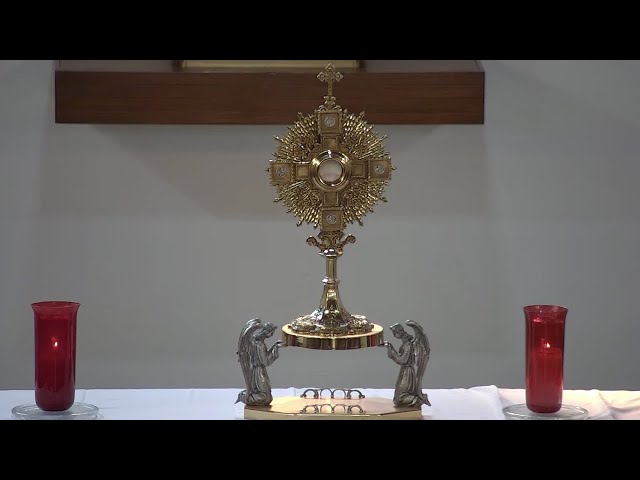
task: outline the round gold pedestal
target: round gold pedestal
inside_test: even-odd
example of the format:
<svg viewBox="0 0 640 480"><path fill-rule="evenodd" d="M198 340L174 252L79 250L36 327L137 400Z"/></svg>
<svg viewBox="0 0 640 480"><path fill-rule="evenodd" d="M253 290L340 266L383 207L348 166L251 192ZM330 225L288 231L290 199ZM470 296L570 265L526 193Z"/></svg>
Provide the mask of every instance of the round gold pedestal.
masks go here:
<svg viewBox="0 0 640 480"><path fill-rule="evenodd" d="M404 408L394 407L392 399L380 398L371 398L353 399L333 398L329 399L319 398L282 397L273 399L271 405L265 407L245 406L244 419L311 420L383 420L422 419L422 413L421 408Z"/></svg>
<svg viewBox="0 0 640 480"><path fill-rule="evenodd" d="M345 350L379 346L383 344L383 328L377 324L373 324L373 329L369 332L361 334L336 336L323 336L300 333L296 333L290 327L290 323L282 327L284 343L288 346L292 346L322 350Z"/></svg>

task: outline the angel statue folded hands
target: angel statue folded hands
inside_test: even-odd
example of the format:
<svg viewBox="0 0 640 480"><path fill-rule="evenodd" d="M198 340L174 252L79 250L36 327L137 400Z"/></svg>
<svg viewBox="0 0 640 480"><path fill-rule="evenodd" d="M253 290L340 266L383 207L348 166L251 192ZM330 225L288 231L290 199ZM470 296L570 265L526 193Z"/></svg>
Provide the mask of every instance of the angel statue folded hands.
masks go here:
<svg viewBox="0 0 640 480"><path fill-rule="evenodd" d="M422 380L430 354L430 347L428 339L421 326L414 321L408 320L404 322L414 330L416 336L410 336L398 322L389 328L395 337L401 340L401 345L397 352L391 342L384 342L383 346L387 348L388 357L401 367L396 383L393 401L396 407L419 407L423 404L430 405L427 394L422 391Z"/></svg>
<svg viewBox="0 0 640 480"><path fill-rule="evenodd" d="M240 336L237 352L245 380L246 389L240 392L236 403L241 402L250 406L267 406L273 401L270 382L267 372L267 367L274 363L279 356L279 348L284 347L283 342L277 341L268 349L265 344L265 340L272 336L277 327L269 322L263 324L260 319L251 319L245 325Z"/></svg>

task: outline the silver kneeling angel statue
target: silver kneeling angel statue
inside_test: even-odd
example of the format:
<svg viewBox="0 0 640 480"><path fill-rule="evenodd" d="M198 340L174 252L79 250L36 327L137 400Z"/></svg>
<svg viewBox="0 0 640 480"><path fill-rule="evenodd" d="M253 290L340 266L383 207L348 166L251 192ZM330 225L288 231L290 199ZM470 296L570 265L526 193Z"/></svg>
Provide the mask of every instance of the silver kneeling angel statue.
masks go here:
<svg viewBox="0 0 640 480"><path fill-rule="evenodd" d="M241 402L250 406L267 406L273 401L270 382L267 372L267 367L274 363L279 356L279 348L284 346L283 341L277 341L268 349L265 344L265 340L272 336L277 327L270 322L262 323L260 319L252 319L246 323L240 335L237 352L245 380L246 389L240 392L236 403Z"/></svg>
<svg viewBox="0 0 640 480"><path fill-rule="evenodd" d="M422 391L422 380L430 354L430 348L429 341L421 326L412 320L404 322L414 330L416 335L412 336L404 330L403 326L397 323L391 326L390 329L395 337L401 340L401 345L398 352L390 342L384 342L383 346L387 348L388 357L401 367L396 383L393 401L396 407L419 407L423 404L430 405L427 394Z"/></svg>

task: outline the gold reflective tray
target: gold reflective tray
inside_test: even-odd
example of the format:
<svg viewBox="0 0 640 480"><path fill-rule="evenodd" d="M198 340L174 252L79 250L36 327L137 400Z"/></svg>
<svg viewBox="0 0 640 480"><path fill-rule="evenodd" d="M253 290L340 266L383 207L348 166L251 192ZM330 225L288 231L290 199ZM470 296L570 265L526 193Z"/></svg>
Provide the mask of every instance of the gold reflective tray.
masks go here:
<svg viewBox="0 0 640 480"><path fill-rule="evenodd" d="M294 420L306 419L311 420L409 420L422 419L422 413L421 408L399 408L394 406L392 399L380 398L364 398L360 399L282 397L273 399L271 405L265 407L245 406L244 413L244 419L263 419Z"/></svg>

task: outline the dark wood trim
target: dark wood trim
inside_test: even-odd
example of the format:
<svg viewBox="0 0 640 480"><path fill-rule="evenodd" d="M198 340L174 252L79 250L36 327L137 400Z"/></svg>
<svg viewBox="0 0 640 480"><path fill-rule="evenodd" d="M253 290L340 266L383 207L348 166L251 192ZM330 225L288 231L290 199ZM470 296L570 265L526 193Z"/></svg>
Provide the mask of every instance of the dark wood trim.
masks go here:
<svg viewBox="0 0 640 480"><path fill-rule="evenodd" d="M312 71L223 70L202 72L180 71L172 60L127 60L121 61L58 61L55 77L55 119L57 123L116 124L290 124L297 119L296 112L311 112L322 103L326 88L319 83ZM365 111L369 122L375 124L480 124L484 122L484 72L478 62L473 60L368 60L357 70L344 72L345 78L335 88L338 103L351 112Z"/></svg>

